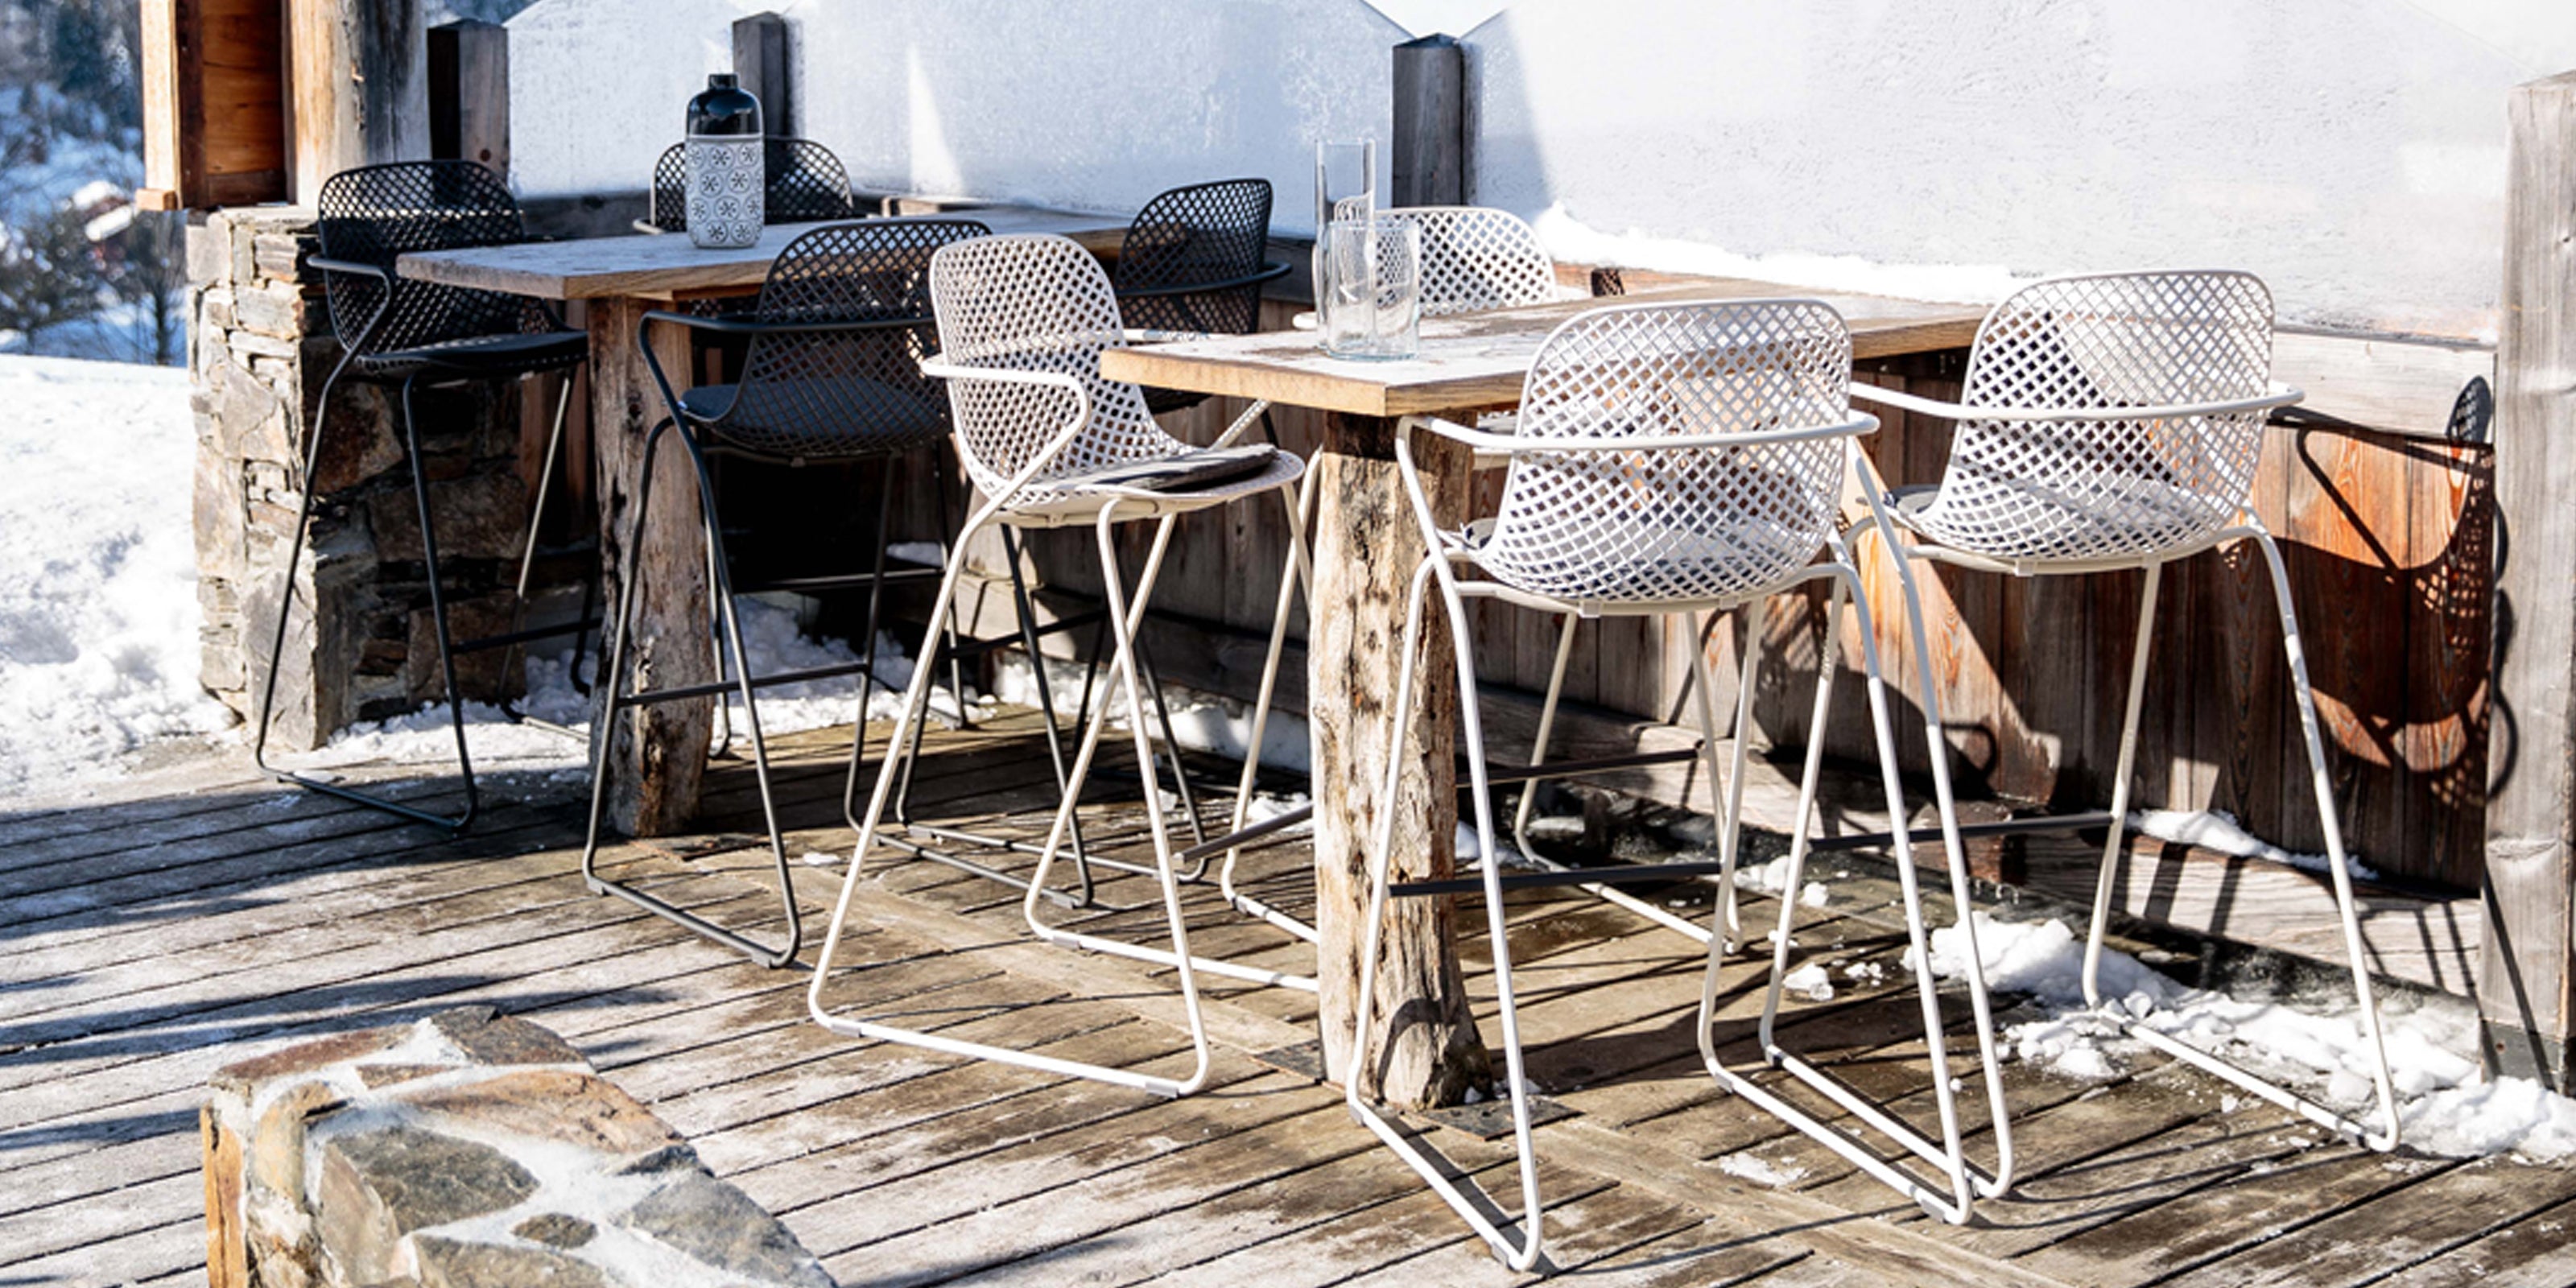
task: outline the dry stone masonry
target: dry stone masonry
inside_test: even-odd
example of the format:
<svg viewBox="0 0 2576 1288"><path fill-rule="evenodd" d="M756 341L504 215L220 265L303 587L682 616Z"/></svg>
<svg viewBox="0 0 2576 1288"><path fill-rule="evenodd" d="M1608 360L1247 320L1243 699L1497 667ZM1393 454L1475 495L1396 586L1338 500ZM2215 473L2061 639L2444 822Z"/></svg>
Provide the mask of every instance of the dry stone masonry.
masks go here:
<svg viewBox="0 0 2576 1288"><path fill-rule="evenodd" d="M203 1119L211 1288L834 1288L831 1279L777 1220L703 1167L692 1149L647 1109L593 1071L575 1050L538 1025L471 1007L408 1024L327 1037L229 1066L216 1074Z"/></svg>
<svg viewBox="0 0 2576 1288"><path fill-rule="evenodd" d="M319 275L307 262L315 250L312 211L285 206L212 212L189 227L192 399L199 441L193 514L204 612L202 682L237 711L250 715L277 606L280 573L300 503L302 445L325 380L339 358ZM315 474L322 501L297 577L296 610L285 650L276 738L289 747L311 747L347 723L408 711L437 696L438 678L418 520L394 411L395 389L344 379L333 395L328 448ZM529 496L520 467L519 398L514 393L466 388L421 391L415 398L458 639L504 630ZM460 683L478 697L505 693L500 651L460 657Z"/></svg>

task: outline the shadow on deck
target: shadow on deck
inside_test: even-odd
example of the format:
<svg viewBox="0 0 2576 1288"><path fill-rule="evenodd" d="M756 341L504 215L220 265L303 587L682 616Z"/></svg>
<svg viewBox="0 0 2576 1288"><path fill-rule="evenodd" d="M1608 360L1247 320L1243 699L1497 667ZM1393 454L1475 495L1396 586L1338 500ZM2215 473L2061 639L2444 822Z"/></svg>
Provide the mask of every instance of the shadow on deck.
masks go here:
<svg viewBox="0 0 2576 1288"><path fill-rule="evenodd" d="M1203 981L1216 1052L1208 1091L1181 1101L829 1035L806 1020L802 971L765 971L578 882L578 785L535 775L501 782L486 821L462 840L229 772L198 790L0 820L0 1284L204 1282L194 1111L208 1072L261 1046L483 1001L549 1025L692 1140L708 1163L779 1214L845 1284L1495 1284L1514 1279L1321 1088L1277 1053L1313 1039L1310 995ZM1540 1130L1550 1263L1573 1282L1606 1285L1808 1284L2559 1283L2576 1276L2576 1254L2555 1231L2576 1216L2576 1170L2366 1153L2151 1059L2099 1086L2006 1067L2023 1183L1968 1228L1946 1228L1708 1081L1690 1033L1701 961L1695 944L1577 895L1513 900L1521 1018L1535 1081L1571 1115ZM962 1037L1160 1071L1186 1069L1188 1044L1167 971L1039 946L1024 932L1015 891L928 862L887 860L863 884L834 1003ZM1795 1006L1787 1032L1852 1085L1927 1120L1931 1085L1887 881L1821 864L1828 905L1802 911L1798 942L1839 995ZM707 829L737 846L623 844L610 871L757 935L780 929L745 766L712 776ZM1025 714L934 738L916 796L920 814L952 820L1043 801L1044 753ZM783 739L791 858L812 944L839 890L851 838L839 815L841 731ZM1198 887L1189 890L1197 952L1299 970L1312 955ZM1247 855L1256 895L1303 916L1312 901L1304 841L1286 835ZM1149 941L1159 920L1145 879L1103 872L1098 907L1057 917ZM1509 1141L1425 1127L1440 1154L1509 1195ZM1742 961L1724 979L1720 1041L1747 1055L1763 972ZM1141 834L1133 805L1102 804L1088 816L1095 846ZM424 780L402 789L433 805L455 785ZM1485 996L1481 943L1468 947L1471 993ZM1972 1084L1961 1113L1985 1116Z"/></svg>

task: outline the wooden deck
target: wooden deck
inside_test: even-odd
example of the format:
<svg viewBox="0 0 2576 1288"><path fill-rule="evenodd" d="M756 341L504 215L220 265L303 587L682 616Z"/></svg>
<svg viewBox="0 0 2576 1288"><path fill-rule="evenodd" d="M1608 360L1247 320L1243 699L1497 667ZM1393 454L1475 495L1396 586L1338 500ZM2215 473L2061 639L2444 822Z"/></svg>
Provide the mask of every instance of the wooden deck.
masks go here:
<svg viewBox="0 0 2576 1288"><path fill-rule="evenodd" d="M575 877L579 816L569 783L505 781L473 836L457 841L227 770L118 803L0 819L0 1284L203 1283L195 1108L208 1072L265 1044L484 1002L552 1026L693 1141L707 1161L781 1216L844 1284L1500 1284L1513 1277L1281 1051L1310 1039L1311 998L1284 991L1210 985L1209 1018L1220 1046L1208 1091L1180 1101L830 1036L805 1020L802 973L763 971L619 901L589 897ZM1551 1264L1598 1285L2453 1283L2560 1284L2576 1278L2576 1169L2368 1154L2152 1063L2101 1091L2008 1066L2024 1183L1968 1229L1939 1227L1779 1123L1713 1090L1691 1045L1698 962L1685 941L1579 897L1515 901L1523 1021L1536 1080L1571 1116L1540 1130ZM1021 930L1013 891L913 860L878 868L836 997L965 1036L1081 1058L1180 1069L1187 1061L1177 997L1145 966L1038 946ZM1900 980L1888 882L1851 877L1798 936L1842 993L1798 1011L1789 1031L1855 1085L1921 1111L1930 1095L1904 996L1853 985L1842 964L1872 958ZM918 795L926 815L958 816L1012 802L989 788L1043 777L1042 752L1024 715L935 740ZM754 850L626 845L619 867L712 914L777 928ZM831 855L796 871L816 937L847 854L833 734L789 739L793 852ZM1198 950L1287 966L1299 956L1276 931L1226 915L1209 890L1194 890ZM1448 1158L1508 1189L1509 1143L1442 1126L1430 1138ZM1258 852L1259 893L1295 907L1307 854L1294 839ZM1747 1048L1760 975L1749 963L1731 972L1722 1037ZM1104 883L1099 928L1145 927L1140 879ZM737 828L752 804L746 771L718 770L710 801ZM1097 840L1139 817L1110 805L1091 823Z"/></svg>

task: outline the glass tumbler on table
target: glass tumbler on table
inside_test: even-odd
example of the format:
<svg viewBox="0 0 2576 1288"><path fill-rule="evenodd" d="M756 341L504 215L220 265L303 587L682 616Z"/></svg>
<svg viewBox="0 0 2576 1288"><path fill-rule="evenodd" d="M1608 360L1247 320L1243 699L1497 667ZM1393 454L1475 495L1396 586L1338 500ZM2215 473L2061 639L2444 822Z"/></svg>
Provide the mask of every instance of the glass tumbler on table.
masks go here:
<svg viewBox="0 0 2576 1288"><path fill-rule="evenodd" d="M1317 247L1317 326L1323 351L1336 358L1389 359L1410 358L1418 352L1421 311L1420 280L1420 228L1408 219L1373 218L1336 220L1327 225Z"/></svg>

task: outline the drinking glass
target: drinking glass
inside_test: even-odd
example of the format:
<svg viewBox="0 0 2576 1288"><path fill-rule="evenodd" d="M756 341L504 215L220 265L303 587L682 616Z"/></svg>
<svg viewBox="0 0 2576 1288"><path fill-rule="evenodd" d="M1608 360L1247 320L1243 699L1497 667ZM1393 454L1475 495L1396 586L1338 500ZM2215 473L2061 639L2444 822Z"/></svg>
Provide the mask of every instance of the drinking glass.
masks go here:
<svg viewBox="0 0 2576 1288"><path fill-rule="evenodd" d="M1418 352L1421 311L1420 280L1420 228L1409 219L1340 219L1327 224L1317 246L1317 327L1324 352L1337 358L1396 359L1413 357Z"/></svg>

